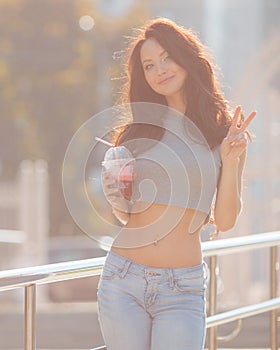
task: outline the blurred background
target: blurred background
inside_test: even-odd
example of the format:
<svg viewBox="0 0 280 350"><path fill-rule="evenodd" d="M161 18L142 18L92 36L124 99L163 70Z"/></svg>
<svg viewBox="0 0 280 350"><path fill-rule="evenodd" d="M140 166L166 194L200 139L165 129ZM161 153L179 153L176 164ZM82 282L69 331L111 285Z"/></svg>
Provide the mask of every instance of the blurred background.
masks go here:
<svg viewBox="0 0 280 350"><path fill-rule="evenodd" d="M149 19L161 16L174 20L184 26L192 28L208 47L221 71L220 77L226 97L233 107L241 103L246 116L253 110L257 110L257 116L250 126L250 131L256 136L253 143L249 145L247 162L244 174L243 211L235 228L221 236L234 237L278 230L280 226L280 46L280 0L47 0L0 0L0 241L0 270L102 256L106 254L105 248L84 234L71 217L64 200L62 188L62 166L67 146L80 126L95 114L113 105L117 99L122 80L121 60L123 51L133 28L143 25ZM219 290L219 310L265 300L269 295L269 265L268 252L261 250L224 257L219 260L220 271ZM38 297L43 302L95 302L97 279L71 281L42 287ZM17 292L7 292L0 294L0 302L3 313L9 302L20 301L23 297ZM105 148L100 148L100 152L90 163L92 173L99 167ZM92 221L92 232L106 232L106 227ZM101 202L100 207L110 215L107 205ZM202 239L208 239L206 232Z"/></svg>

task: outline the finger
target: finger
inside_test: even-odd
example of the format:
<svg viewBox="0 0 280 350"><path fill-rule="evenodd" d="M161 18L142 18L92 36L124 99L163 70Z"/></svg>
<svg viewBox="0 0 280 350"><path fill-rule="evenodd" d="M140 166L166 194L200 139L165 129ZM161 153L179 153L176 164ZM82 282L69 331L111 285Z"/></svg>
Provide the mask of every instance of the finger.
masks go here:
<svg viewBox="0 0 280 350"><path fill-rule="evenodd" d="M112 189L107 192L109 193L106 193L106 196L111 198L110 199L111 201L115 199L113 198L121 198L122 196L120 192L115 190L116 189Z"/></svg>
<svg viewBox="0 0 280 350"><path fill-rule="evenodd" d="M237 108L235 110L231 125L229 129L230 134L232 132L236 132L237 128L237 124L238 124L239 117L241 110L241 106L237 106Z"/></svg>
<svg viewBox="0 0 280 350"><path fill-rule="evenodd" d="M247 140L249 140L251 143L253 140L253 138L254 134L253 136L247 131L249 130L245 130L244 133L246 134Z"/></svg>
<svg viewBox="0 0 280 350"><path fill-rule="evenodd" d="M242 155L246 148L246 143L242 143L244 144L234 145L231 150L227 155L227 158L230 159L235 159L239 157L240 157L241 153Z"/></svg>
<svg viewBox="0 0 280 350"><path fill-rule="evenodd" d="M230 133L232 134L228 134L224 139L224 142L229 143L230 143L234 142L238 140L243 136L239 134L241 133Z"/></svg>
<svg viewBox="0 0 280 350"><path fill-rule="evenodd" d="M110 177L106 177L108 178L103 178L103 184L107 186L109 185L116 184L117 184L117 182L114 178Z"/></svg>
<svg viewBox="0 0 280 350"><path fill-rule="evenodd" d="M238 135L237 133L235 138L238 142L241 141L245 141L249 138L248 137L246 132L239 132Z"/></svg>
<svg viewBox="0 0 280 350"><path fill-rule="evenodd" d="M245 132L238 132L240 133L231 134L224 138L223 142L232 146L239 143L239 142L244 143L242 142L247 142L247 133Z"/></svg>
<svg viewBox="0 0 280 350"><path fill-rule="evenodd" d="M247 143L247 140L245 139L241 139L236 141L232 144L230 145L233 146L235 147L233 148L241 148L246 147Z"/></svg>
<svg viewBox="0 0 280 350"><path fill-rule="evenodd" d="M109 172L103 171L102 174L102 178L104 179L108 179L109 177Z"/></svg>
<svg viewBox="0 0 280 350"><path fill-rule="evenodd" d="M106 189L106 196L109 197L109 196L114 197L121 197L121 193L119 189L115 187L110 187Z"/></svg>
<svg viewBox="0 0 280 350"><path fill-rule="evenodd" d="M255 112L257 111L255 111L251 113L248 117L243 123L241 127L241 130L244 131L245 131L245 130L249 125L251 122L255 117L257 113Z"/></svg>
<svg viewBox="0 0 280 350"><path fill-rule="evenodd" d="M102 174L102 180L103 184L107 186L108 185L110 185L115 184L115 186L118 182L115 177L114 177L109 173L105 174Z"/></svg>

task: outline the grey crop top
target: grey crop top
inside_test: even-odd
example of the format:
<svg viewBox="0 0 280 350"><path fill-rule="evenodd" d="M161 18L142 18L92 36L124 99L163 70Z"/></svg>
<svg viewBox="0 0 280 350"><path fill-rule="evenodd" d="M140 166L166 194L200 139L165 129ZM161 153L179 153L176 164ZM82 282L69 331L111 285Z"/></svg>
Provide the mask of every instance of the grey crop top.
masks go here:
<svg viewBox="0 0 280 350"><path fill-rule="evenodd" d="M163 124L166 130L161 140L159 141L151 139L141 139L133 140L133 142L144 142L149 145L149 148L136 156L135 169L137 176L134 181L132 199L135 203L138 201L152 203L165 204L194 209L208 215L211 211L211 207L215 194L221 166L220 145L211 150L198 128L186 116L167 116Z"/></svg>

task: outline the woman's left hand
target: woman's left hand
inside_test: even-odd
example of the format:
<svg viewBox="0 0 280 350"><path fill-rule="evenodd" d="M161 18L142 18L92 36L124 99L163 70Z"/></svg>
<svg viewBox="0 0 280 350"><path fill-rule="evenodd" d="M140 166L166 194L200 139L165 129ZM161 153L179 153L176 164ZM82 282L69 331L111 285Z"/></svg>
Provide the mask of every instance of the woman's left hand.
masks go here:
<svg viewBox="0 0 280 350"><path fill-rule="evenodd" d="M248 126L256 115L256 112L253 112L247 117L240 126L239 120L242 107L238 106L235 111L232 121L232 123L225 138L224 139L221 144L221 157L223 162L228 160L229 161L233 161L239 158L242 154L246 148L248 143L248 135L246 130Z"/></svg>

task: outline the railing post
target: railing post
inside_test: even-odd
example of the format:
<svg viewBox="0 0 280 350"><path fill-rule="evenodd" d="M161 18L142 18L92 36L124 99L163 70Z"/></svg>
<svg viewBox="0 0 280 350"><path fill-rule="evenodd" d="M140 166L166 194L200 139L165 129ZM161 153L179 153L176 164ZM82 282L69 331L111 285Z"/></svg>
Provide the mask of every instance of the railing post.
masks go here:
<svg viewBox="0 0 280 350"><path fill-rule="evenodd" d="M34 284L27 286L25 288L25 311L24 318L25 316L24 333L24 350L35 350L35 326L36 304L36 286L37 285Z"/></svg>
<svg viewBox="0 0 280 350"><path fill-rule="evenodd" d="M277 260L277 246L275 246L270 248L270 297L272 298L276 298L277 296L277 273L279 269L279 263ZM278 350L277 322L278 315L278 311L279 310L275 309L271 311L270 316L270 340L271 350Z"/></svg>
<svg viewBox="0 0 280 350"><path fill-rule="evenodd" d="M217 256L216 255L210 257L210 281L209 302L209 315L211 316L215 315L216 311L217 295L217 279L218 271L217 260ZM216 350L217 346L217 327L211 327L209 330L209 350Z"/></svg>

